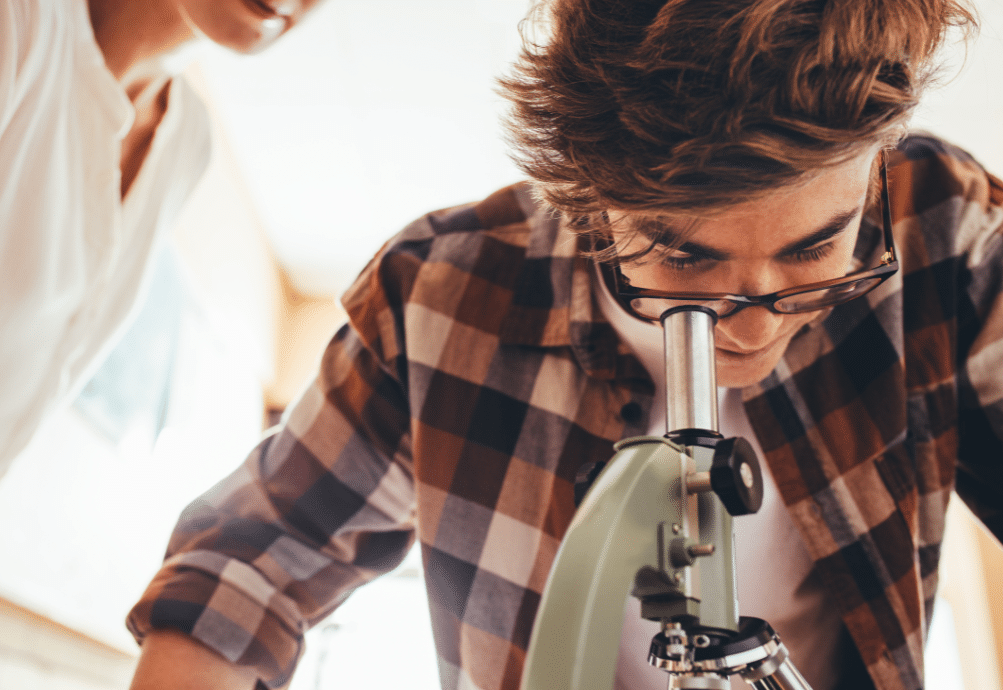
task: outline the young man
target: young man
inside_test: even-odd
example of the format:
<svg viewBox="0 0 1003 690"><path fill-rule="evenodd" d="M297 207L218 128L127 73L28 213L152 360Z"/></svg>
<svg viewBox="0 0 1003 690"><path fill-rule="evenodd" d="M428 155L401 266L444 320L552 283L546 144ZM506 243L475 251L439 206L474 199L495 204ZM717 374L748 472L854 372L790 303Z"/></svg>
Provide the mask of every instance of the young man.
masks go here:
<svg viewBox="0 0 1003 690"><path fill-rule="evenodd" d="M919 690L945 510L952 486L999 537L1003 486L1003 186L965 154L929 137L901 137L947 27L970 21L964 8L949 2L705 0L552 0L547 41L527 48L506 88L515 105L512 132L524 168L535 181L505 189L477 204L430 214L403 231L373 260L343 299L350 319L329 344L316 382L240 469L186 510L172 539L166 564L130 616L131 630L145 643L134 688L163 687L182 674L213 679L204 687L283 685L293 671L306 626L331 612L354 588L398 563L415 538L420 541L443 688L516 689L541 592L581 486L624 436L663 432L661 338L654 321L665 304L700 299L718 310L717 355L723 433L752 439L768 471L764 509L736 522L741 611L771 621L814 689ZM648 634L628 612L617 687L665 687L665 675L644 665Z"/></svg>

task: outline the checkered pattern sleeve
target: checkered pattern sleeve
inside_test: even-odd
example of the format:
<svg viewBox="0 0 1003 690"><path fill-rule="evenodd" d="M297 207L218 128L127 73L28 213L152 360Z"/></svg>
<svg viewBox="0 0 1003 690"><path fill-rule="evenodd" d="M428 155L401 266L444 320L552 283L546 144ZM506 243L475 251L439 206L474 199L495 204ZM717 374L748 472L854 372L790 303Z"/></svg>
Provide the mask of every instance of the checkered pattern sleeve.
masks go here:
<svg viewBox="0 0 1003 690"><path fill-rule="evenodd" d="M958 308L958 336L965 358L958 377L959 420L958 437L959 449L955 488L958 494L999 540L1003 543L1003 216L1003 182L989 175L988 199L997 212L987 214L988 223L978 232L962 239L959 256L965 267L958 273L963 278Z"/></svg>
<svg viewBox="0 0 1003 690"><path fill-rule="evenodd" d="M140 641L150 629L168 627L182 630L236 664L254 667L264 683L274 688L287 682L301 653L302 634L309 625L327 615L359 585L398 565L414 539L414 484L411 467L407 406L400 382L377 349L364 346L359 332L347 325L335 335L324 356L320 376L295 405L280 430L263 441L233 474L191 504L183 513L171 539L165 564L129 616L128 627ZM375 314L370 326L387 321ZM365 334L372 343L380 338Z"/></svg>

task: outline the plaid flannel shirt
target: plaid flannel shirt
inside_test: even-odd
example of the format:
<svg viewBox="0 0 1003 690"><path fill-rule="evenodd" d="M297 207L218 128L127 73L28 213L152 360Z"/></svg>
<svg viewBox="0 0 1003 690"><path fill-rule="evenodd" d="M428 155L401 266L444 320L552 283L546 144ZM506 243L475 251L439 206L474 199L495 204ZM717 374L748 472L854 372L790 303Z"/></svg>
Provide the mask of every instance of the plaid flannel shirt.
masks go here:
<svg viewBox="0 0 1003 690"><path fill-rule="evenodd" d="M129 626L139 640L152 627L178 627L236 663L252 665L270 688L287 682L298 658L305 628L330 613L354 588L397 565L416 537L420 542L442 684L445 688L516 689L537 607L552 561L573 514L576 475L611 456L613 441L644 431L654 387L641 365L619 341L595 304L589 270L575 236L533 198L528 185L515 185L473 205L431 214L408 227L382 250L343 298L351 321L333 336L315 383L237 471L183 512L163 567L129 617ZM1003 187L964 153L930 138L913 136L892 157L889 180L900 272L868 296L835 308L799 333L771 377L744 391L745 406L778 487L878 690L921 689L924 636L935 589L946 505L953 487L998 536L1003 535ZM859 260L869 263L883 249L869 212L857 247Z"/></svg>

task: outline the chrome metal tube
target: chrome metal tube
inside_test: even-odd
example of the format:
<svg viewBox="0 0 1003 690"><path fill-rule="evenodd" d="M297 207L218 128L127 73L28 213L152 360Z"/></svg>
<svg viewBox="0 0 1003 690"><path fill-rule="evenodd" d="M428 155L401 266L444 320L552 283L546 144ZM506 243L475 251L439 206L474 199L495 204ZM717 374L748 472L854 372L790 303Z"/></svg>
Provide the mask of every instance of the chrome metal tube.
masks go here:
<svg viewBox="0 0 1003 690"><path fill-rule="evenodd" d="M693 305L669 309L661 317L663 327L666 365L666 398L667 432L688 429L699 429L718 432L718 410L714 332L717 316L713 311L704 307Z"/></svg>
<svg viewBox="0 0 1003 690"><path fill-rule="evenodd" d="M745 680L758 690L811 690L810 686L800 673L789 660L785 659L772 674L756 680L751 680L745 676Z"/></svg>
<svg viewBox="0 0 1003 690"><path fill-rule="evenodd" d="M697 305L689 305L668 310L662 315L666 368L667 433L689 430L716 435L719 429L714 332L717 316L713 310ZM735 570L732 518L715 494L707 492L695 496L699 517L697 530L694 534L688 519L685 524L685 536L715 547L713 555L703 557L688 570L686 576L693 581L693 593L701 600L699 617L702 624L722 629L737 630L739 618ZM685 451L694 459L696 473L709 472L713 459L713 448L692 446Z"/></svg>
<svg viewBox="0 0 1003 690"><path fill-rule="evenodd" d="M790 660L788 650L773 632L776 648L769 658L740 672L741 677L748 683L758 690L811 690L810 686Z"/></svg>

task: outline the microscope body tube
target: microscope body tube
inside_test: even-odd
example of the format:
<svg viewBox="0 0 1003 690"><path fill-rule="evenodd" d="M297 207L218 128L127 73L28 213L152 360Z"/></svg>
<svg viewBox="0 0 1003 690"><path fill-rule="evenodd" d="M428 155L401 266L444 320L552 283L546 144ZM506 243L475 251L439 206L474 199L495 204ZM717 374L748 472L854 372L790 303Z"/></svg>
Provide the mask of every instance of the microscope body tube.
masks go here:
<svg viewBox="0 0 1003 690"><path fill-rule="evenodd" d="M711 439L719 437L719 430L714 331L718 316L712 310L695 305L671 309L662 314L666 371L667 435L681 445L700 437ZM715 546L713 555L699 559L690 576L695 579L693 590L701 600L700 619L704 625L727 630L737 630L739 618L737 594L732 516L712 492L705 492L692 497L698 504L699 520L697 534L689 534L693 526L687 523L687 536ZM686 452L694 460L697 473L710 471L714 453L713 448L699 445L687 445Z"/></svg>
<svg viewBox="0 0 1003 690"><path fill-rule="evenodd" d="M661 317L663 327L666 368L666 396L667 432L683 430L703 430L717 433L719 429L714 332L717 316L712 310L701 307L689 306L668 310Z"/></svg>
<svg viewBox="0 0 1003 690"><path fill-rule="evenodd" d="M714 451L700 440L720 438L719 428L714 330L718 317L714 311L701 306L691 305L671 309L662 314L666 371L666 394L667 436L686 446L686 452L694 461L698 472L708 471L713 461ZM739 628L737 589L732 516L712 492L701 492L697 496L699 518L699 542L715 544L715 554L698 561L700 602L699 619L701 625L735 631ZM790 660L786 649L776 636L774 653L755 668L740 672L744 680L758 690L812 690ZM693 677L672 678L668 687L693 688L711 687L722 678L697 674Z"/></svg>

